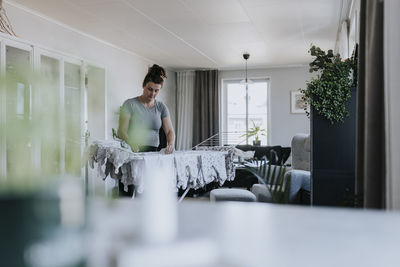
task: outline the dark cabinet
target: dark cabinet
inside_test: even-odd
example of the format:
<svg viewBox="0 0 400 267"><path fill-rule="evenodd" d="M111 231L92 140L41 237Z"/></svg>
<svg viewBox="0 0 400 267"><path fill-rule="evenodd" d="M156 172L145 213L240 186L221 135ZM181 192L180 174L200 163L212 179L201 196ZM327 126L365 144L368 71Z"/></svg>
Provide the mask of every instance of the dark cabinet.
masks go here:
<svg viewBox="0 0 400 267"><path fill-rule="evenodd" d="M349 112L349 116L345 118L343 123L338 123L332 124L326 119L317 114L314 110L311 110L311 173L312 189L311 191L312 205L337 206L352 206L354 198L355 183L356 129L356 86L351 89L351 96L346 105Z"/></svg>

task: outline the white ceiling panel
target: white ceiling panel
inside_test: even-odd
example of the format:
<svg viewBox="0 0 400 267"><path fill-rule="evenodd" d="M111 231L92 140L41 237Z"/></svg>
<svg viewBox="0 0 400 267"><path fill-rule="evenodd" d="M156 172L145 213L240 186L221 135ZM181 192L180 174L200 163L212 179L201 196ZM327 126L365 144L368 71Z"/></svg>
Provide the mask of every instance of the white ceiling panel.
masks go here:
<svg viewBox="0 0 400 267"><path fill-rule="evenodd" d="M311 59L307 51L311 43L318 45L325 49L334 48L338 29L343 0L147 0L8 0L17 3L76 29L171 68L182 69L210 68L231 69L243 67L243 52L250 52L249 68L288 65L307 64Z"/></svg>
<svg viewBox="0 0 400 267"><path fill-rule="evenodd" d="M75 4L83 6L92 5L108 3L114 3L123 1L121 0L82 0L76 1L72 0L68 0L69 2L73 2ZM52 0L56 2L59 0Z"/></svg>
<svg viewBox="0 0 400 267"><path fill-rule="evenodd" d="M225 23L242 22L248 22L249 18L246 13L246 10L241 6L240 1L234 0L217 0L219 1L211 0L204 0L200 1L196 0L180 0L186 5L190 12L194 16L203 19L204 23L211 24Z"/></svg>
<svg viewBox="0 0 400 267"><path fill-rule="evenodd" d="M157 20L167 18L178 18L183 17L190 12L189 11L184 3L180 1L174 0L166 0L162 1L158 0L121 0L125 3L134 8L136 8L142 12Z"/></svg>

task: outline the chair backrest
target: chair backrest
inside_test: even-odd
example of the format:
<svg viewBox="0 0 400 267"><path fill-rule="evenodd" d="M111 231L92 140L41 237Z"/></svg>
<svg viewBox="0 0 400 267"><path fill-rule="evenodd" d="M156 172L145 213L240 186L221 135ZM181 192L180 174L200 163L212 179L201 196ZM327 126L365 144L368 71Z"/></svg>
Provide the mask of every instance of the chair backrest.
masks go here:
<svg viewBox="0 0 400 267"><path fill-rule="evenodd" d="M301 170L310 171L310 135L308 134L296 134L293 138L291 143L292 149L292 168L294 169Z"/></svg>

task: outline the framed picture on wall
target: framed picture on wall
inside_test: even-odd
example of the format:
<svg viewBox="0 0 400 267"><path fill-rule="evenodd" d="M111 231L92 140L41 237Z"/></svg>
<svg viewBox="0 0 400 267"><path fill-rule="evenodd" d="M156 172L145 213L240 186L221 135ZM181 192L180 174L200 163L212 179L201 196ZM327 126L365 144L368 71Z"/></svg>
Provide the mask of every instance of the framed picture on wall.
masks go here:
<svg viewBox="0 0 400 267"><path fill-rule="evenodd" d="M291 91L291 113L296 114L306 113L305 108L308 108L306 104L302 99L302 93L298 90L294 90L296 91Z"/></svg>

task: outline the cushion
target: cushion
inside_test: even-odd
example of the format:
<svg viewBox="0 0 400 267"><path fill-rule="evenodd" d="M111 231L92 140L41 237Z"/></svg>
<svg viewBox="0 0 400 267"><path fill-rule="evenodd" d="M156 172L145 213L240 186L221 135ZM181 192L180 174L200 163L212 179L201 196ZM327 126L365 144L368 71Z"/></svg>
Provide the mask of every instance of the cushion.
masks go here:
<svg viewBox="0 0 400 267"><path fill-rule="evenodd" d="M214 202L219 201L238 201L251 202L255 202L256 200L256 196L251 192L247 190L241 189L234 189L218 188L220 189L215 189L210 192L210 201Z"/></svg>
<svg viewBox="0 0 400 267"><path fill-rule="evenodd" d="M291 143L292 147L292 165L293 169L301 170L310 171L310 135L306 134L296 134L293 138Z"/></svg>
<svg viewBox="0 0 400 267"><path fill-rule="evenodd" d="M273 202L271 194L267 187L263 184L254 184L251 189L251 192L255 195L258 202L269 202L267 203Z"/></svg>

